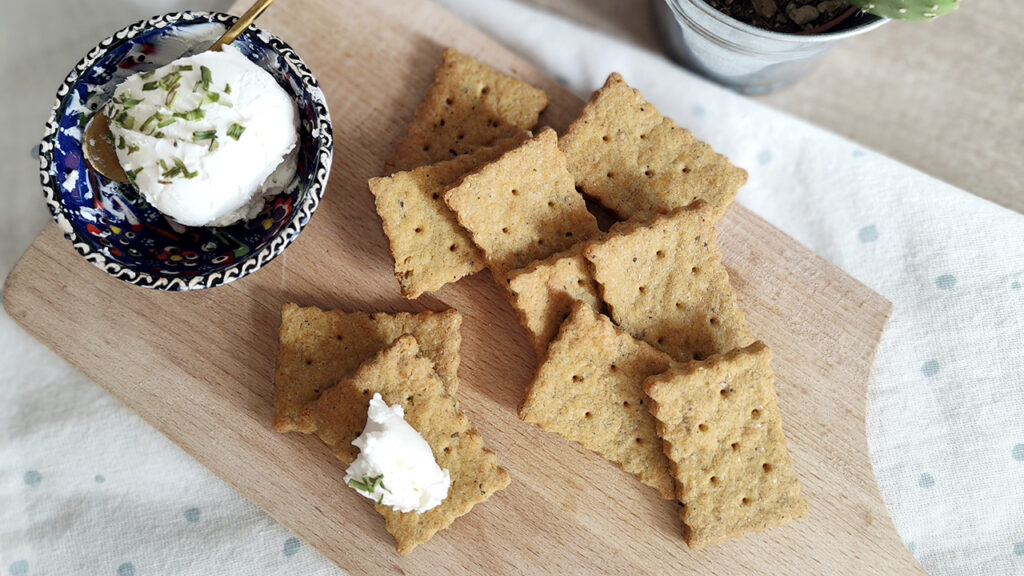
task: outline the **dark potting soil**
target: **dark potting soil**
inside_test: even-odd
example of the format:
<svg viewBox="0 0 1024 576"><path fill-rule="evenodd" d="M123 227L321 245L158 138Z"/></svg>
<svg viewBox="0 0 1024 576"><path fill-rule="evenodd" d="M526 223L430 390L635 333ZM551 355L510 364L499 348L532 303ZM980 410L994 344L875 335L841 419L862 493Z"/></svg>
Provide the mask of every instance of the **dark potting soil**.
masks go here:
<svg viewBox="0 0 1024 576"><path fill-rule="evenodd" d="M733 18L760 28L782 33L806 33L815 31L851 9L851 5L842 0L705 0L709 5Z"/></svg>

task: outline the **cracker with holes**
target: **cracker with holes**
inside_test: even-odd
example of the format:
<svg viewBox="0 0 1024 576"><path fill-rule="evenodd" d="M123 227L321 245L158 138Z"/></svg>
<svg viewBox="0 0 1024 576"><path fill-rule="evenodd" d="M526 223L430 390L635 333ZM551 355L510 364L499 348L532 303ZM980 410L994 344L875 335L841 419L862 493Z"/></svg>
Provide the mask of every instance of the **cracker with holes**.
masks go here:
<svg viewBox="0 0 1024 576"><path fill-rule="evenodd" d="M448 495L438 506L422 513L396 511L389 506L375 505L379 513L385 518L387 531L395 537L399 554L406 554L482 502L509 484L509 475L498 463L496 455L487 449L482 438L451 395L446 390L445 382L432 367L434 363L421 353L416 338L405 334L362 366L351 376L323 394L315 404L315 418L318 433L344 462L350 462L354 456L351 442L357 438L366 424L369 399L378 392L389 406L401 405L405 412L405 419L428 443L439 466L449 471L451 483Z"/></svg>
<svg viewBox="0 0 1024 576"><path fill-rule="evenodd" d="M656 418L666 452L672 463L681 507L680 515L685 525L684 537L690 548L697 549L751 532L782 525L807 514L807 507L788 452L770 365L772 353L762 342L702 361L676 365L667 372L647 379L643 388L651 400L650 410Z"/></svg>
<svg viewBox="0 0 1024 576"><path fill-rule="evenodd" d="M582 191L624 219L645 219L686 206L700 198L712 206L712 219L717 220L734 200L739 189L747 180L747 172L732 165L726 157L717 153L707 144L696 139L692 133L664 117L617 73L612 73L602 88L595 92L591 100L562 137L560 145L568 160L568 165Z"/></svg>
<svg viewBox="0 0 1024 576"><path fill-rule="evenodd" d="M545 128L535 137L495 161L468 175L457 185L446 192L445 201L455 214L461 226L468 230L475 244L481 248L491 270L499 280L505 279L509 272L567 249L581 241L597 236L599 232L596 220L586 207L584 199L575 189L572 176L566 169L565 160L557 145L557 136L551 128Z"/></svg>
<svg viewBox="0 0 1024 576"><path fill-rule="evenodd" d="M646 341L680 361L704 358L752 343L754 339L746 325L745 317L737 302L717 245L711 206L699 201L692 206L658 218L648 224L619 226L602 241L588 245L583 254L593 264L594 276L602 290L602 297L616 323L635 337Z"/></svg>
<svg viewBox="0 0 1024 576"><path fill-rule="evenodd" d="M656 422L646 406L642 386L645 378L665 371L672 362L668 356L621 331L605 316L598 314L581 302L576 302L569 317L548 349L547 356L529 387L519 410L520 419L576 442L613 462L657 491L663 499L674 498L674 483L670 473L670 466L656 431Z"/></svg>
<svg viewBox="0 0 1024 576"><path fill-rule="evenodd" d="M536 127L540 114L549 104L549 97L543 91L495 70L451 48L443 51L441 63L434 72L434 80L404 137L397 145L393 156L387 161L386 170L388 174L430 164L470 152L479 147L492 145L499 140Z"/></svg>
<svg viewBox="0 0 1024 576"><path fill-rule="evenodd" d="M326 390L355 371L363 363L403 334L412 334L420 341L423 355L431 359L450 394L454 394L458 386L459 351L461 344L461 314L456 311L386 314L347 313L335 310L324 310L287 303L282 308L277 361L274 428L279 432L312 432L314 427L307 407Z"/></svg>
<svg viewBox="0 0 1024 576"><path fill-rule="evenodd" d="M508 283L512 306L516 309L521 323L528 333L539 359L544 358L549 343L556 336L560 326L569 314L575 302L582 302L596 312L603 308L596 286L589 269L589 264L580 252L584 244L579 244L570 250L533 263L524 268L509 273Z"/></svg>
<svg viewBox="0 0 1024 576"><path fill-rule="evenodd" d="M449 160L380 178L370 179L369 186L375 198L376 209L381 218L395 266L395 273L405 297L412 299L482 270L484 266L484 258L465 230L461 228L442 197L444 190L465 175L520 144L530 135L524 132L516 136L500 140L493 146L485 147Z"/></svg>

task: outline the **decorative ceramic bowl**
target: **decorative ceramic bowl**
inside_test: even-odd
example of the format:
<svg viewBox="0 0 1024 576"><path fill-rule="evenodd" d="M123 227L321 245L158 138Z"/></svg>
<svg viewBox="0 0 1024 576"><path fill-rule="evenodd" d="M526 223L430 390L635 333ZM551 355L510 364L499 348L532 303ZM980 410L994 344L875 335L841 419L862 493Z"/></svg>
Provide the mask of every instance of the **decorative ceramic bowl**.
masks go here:
<svg viewBox="0 0 1024 576"><path fill-rule="evenodd" d="M221 13L183 12L160 16L128 26L94 47L67 76L57 92L57 102L48 121L40 149L41 182L49 209L66 237L84 258L113 276L134 285L170 291L196 290L225 284L256 271L285 250L307 224L324 194L332 159L333 137L326 100L312 72L286 43L251 26L232 43L236 49L270 73L297 104L300 118L297 177L284 192L268 199L257 217L225 227L188 227L175 222L154 209L128 184L113 182L90 169L83 157L82 140L86 123L127 76L156 68L187 54L205 51L236 19Z"/></svg>

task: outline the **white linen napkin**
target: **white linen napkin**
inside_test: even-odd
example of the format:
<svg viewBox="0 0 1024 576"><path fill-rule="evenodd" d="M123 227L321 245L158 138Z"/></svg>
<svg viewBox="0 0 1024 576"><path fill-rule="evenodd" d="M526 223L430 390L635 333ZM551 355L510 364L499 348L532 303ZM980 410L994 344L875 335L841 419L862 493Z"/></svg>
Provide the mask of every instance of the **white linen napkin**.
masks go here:
<svg viewBox="0 0 1024 576"><path fill-rule="evenodd" d="M894 302L894 311L878 353L869 399L868 432L878 482L899 532L930 575L1024 574L1024 353L1024 218L824 131L705 82L655 55L507 0L441 0L447 6L585 97L616 70L663 111L752 174L738 201ZM338 574L336 567L19 329L5 314L0 315L0 575L61 574ZM41 99L37 114L1 137L0 173L15 176L0 196L12 210L3 215L0 273L5 275L48 217L37 193L36 162L30 157L59 79L88 46L126 22L186 3L101 0L112 10L105 28L81 46L63 46L30 30L28 19L4 20L0 33L17 52L3 61L5 79L17 72L28 77L28 96L3 87L3 106ZM81 12L97 10L63 3L35 3L55 29L81 30ZM229 2L189 2L192 8L224 9Z"/></svg>

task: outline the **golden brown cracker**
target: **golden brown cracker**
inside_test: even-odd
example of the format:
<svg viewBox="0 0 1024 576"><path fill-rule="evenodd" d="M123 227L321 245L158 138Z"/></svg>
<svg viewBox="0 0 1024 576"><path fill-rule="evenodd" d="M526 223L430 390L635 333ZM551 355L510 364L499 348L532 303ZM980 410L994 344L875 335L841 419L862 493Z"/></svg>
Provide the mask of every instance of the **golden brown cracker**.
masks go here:
<svg viewBox="0 0 1024 576"><path fill-rule="evenodd" d="M590 244L583 253L593 266L594 276L601 288L603 300L609 307L611 317L624 329L635 337L646 341L680 361L703 358L750 344L754 339L746 325L745 316L739 307L717 245L710 207L698 201L695 205L656 219L646 225L618 227L602 241Z"/></svg>
<svg viewBox="0 0 1024 576"><path fill-rule="evenodd" d="M595 218L587 209L583 197L575 190L572 177L566 169L564 157L557 148L557 137L553 129L547 128L519 147L506 153L499 159L466 176L461 183L445 192L445 200L462 226L469 231L475 244L480 247L493 273L500 279L504 279L507 273L566 249L599 233Z"/></svg>
<svg viewBox="0 0 1024 576"><path fill-rule="evenodd" d="M650 410L659 422L658 427L677 482L678 498L683 505L680 515L686 527L684 536L690 548L697 549L754 531L760 531L806 515L807 510L786 444L770 362L772 352L759 340L748 347L712 357L705 361L677 364L667 372L647 379L644 388L651 400Z"/></svg>
<svg viewBox="0 0 1024 576"><path fill-rule="evenodd" d="M438 372L451 394L455 394L458 384L461 315L456 311L386 314L347 313L335 310L330 311L287 303L282 308L277 361L274 428L279 432L312 432L313 425L308 414L307 406L338 381L354 372L360 365L403 334L413 334L422 344L423 354L434 362Z"/></svg>
<svg viewBox="0 0 1024 576"><path fill-rule="evenodd" d="M581 190L623 218L644 220L688 205L699 198L713 206L712 219L717 220L734 200L739 189L747 180L747 172L732 165L726 157L715 152L709 145L696 139L690 131L679 127L670 119L663 117L655 106L646 101L638 90L629 87L619 73L612 73L560 140L560 146L567 158L569 168Z"/></svg>
<svg viewBox="0 0 1024 576"><path fill-rule="evenodd" d="M395 537L398 554L405 555L469 511L473 506L486 500L495 492L506 487L510 481L508 473L498 464L496 455L485 447L484 441L460 408L457 401L445 391L444 382L435 371L430 360L418 355L419 347L414 336L404 335L357 370L354 375L323 394L316 404L317 432L344 462L351 463L358 451L351 445L365 427L369 400L378 392L389 406L401 405L405 412L405 419L429 444L439 466L449 471L451 483L448 495L438 506L423 513L394 511L390 506L376 505L378 512L385 518L387 531Z"/></svg>
<svg viewBox="0 0 1024 576"><path fill-rule="evenodd" d="M646 406L642 386L644 378L665 371L671 363L670 357L618 330L607 317L598 314L581 302L576 302L569 317L548 349L546 358L529 387L518 414L525 421L574 441L608 459L656 490L664 499L674 498L674 485L669 464L656 431L656 422Z"/></svg>
<svg viewBox="0 0 1024 576"><path fill-rule="evenodd" d="M543 91L502 73L451 48L443 51L441 62L434 72L434 81L416 115L386 166L387 173L403 171L449 159L472 151L479 147L492 145L500 139L513 136L522 131L535 129L541 112L548 106L549 98Z"/></svg>
<svg viewBox="0 0 1024 576"><path fill-rule="evenodd" d="M562 323L570 313L575 302L579 300L597 312L603 307L588 263L581 253L582 243L570 250L533 263L526 267L509 273L508 281L511 303L516 310L521 323L528 333L539 359L544 358L549 343L555 338Z"/></svg>
<svg viewBox="0 0 1024 576"><path fill-rule="evenodd" d="M495 159L505 152L521 144L530 134L524 132L516 136L499 140L494 146L484 147L449 160L380 178L371 179L368 186L375 197L376 209L381 218L395 266L395 273L405 297L412 299L482 270L485 264L483 256L442 199L444 190L467 173Z"/></svg>

